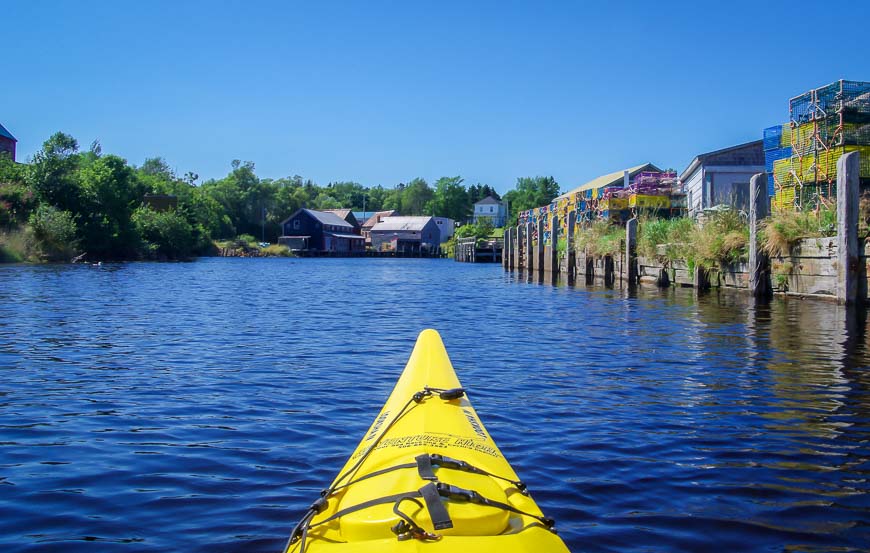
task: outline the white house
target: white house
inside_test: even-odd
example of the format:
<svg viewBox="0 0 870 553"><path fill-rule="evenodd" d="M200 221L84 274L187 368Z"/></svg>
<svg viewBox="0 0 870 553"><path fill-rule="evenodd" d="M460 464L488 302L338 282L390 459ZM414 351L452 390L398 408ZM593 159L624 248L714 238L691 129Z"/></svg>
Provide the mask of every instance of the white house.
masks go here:
<svg viewBox="0 0 870 553"><path fill-rule="evenodd" d="M448 240L453 236L454 232L455 223L453 219L444 217L433 217L434 220L440 231L440 240L442 244Z"/></svg>
<svg viewBox="0 0 870 553"><path fill-rule="evenodd" d="M694 216L706 209L719 205L729 205L742 210L748 210L749 202L749 183L752 176L765 171L762 141L759 140L719 150L697 155L681 175L680 179L686 190L689 215Z"/></svg>
<svg viewBox="0 0 870 553"><path fill-rule="evenodd" d="M506 224L507 214L507 206L506 202L498 200L491 196L487 197L479 201L474 204L473 221L476 224L482 220L487 218L491 220L493 227L498 228L502 227Z"/></svg>

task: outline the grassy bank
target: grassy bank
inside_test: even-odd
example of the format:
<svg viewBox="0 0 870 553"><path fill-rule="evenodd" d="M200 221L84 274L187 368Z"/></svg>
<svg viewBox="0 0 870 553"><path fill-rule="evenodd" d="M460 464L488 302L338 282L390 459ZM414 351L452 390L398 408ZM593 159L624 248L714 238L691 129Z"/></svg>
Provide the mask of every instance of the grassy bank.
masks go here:
<svg viewBox="0 0 870 553"><path fill-rule="evenodd" d="M252 235L241 235L232 240L220 241L213 241L215 254L228 256L251 257L295 257L287 246L276 244L271 244L267 246L261 246Z"/></svg>
<svg viewBox="0 0 870 553"><path fill-rule="evenodd" d="M821 203L817 209L805 211L776 211L769 218L762 222L762 228L759 243L762 250L772 257L783 257L788 256L791 249L797 242L803 239L823 237L836 235L836 206L832 203ZM862 237L866 237L867 224L858 230L862 233Z"/></svg>
<svg viewBox="0 0 870 553"><path fill-rule="evenodd" d="M747 221L739 212L732 210L721 210L708 215L702 224L687 218L665 219L643 218L639 221L638 234L638 254L665 263L684 259L690 267L699 266L711 268L724 264L746 260L748 253L749 231ZM620 255L624 249L625 227L597 220L577 234L577 251L596 257Z"/></svg>
<svg viewBox="0 0 870 553"><path fill-rule="evenodd" d="M685 261L690 268L696 266L712 269L723 265L748 260L749 230L747 216L733 209L721 209L705 213L700 222L687 218L663 219L643 217L639 220L637 249L639 255L666 264L679 260ZM760 249L773 258L780 259L788 257L792 248L803 239L826 237L836 235L836 206L831 202L823 202L816 209L805 211L777 211L761 222L758 241ZM625 230L623 226L597 220L578 233L576 244L577 251L596 257L620 255L624 251ZM859 239L870 238L870 198L864 198L862 204L859 226ZM782 265L782 272L789 268Z"/></svg>

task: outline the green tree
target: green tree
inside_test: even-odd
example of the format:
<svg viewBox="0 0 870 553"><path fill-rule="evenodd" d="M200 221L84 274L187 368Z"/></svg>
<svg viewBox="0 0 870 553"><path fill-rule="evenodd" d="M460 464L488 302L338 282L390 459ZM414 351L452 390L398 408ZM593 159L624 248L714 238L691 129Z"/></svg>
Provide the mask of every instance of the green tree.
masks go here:
<svg viewBox="0 0 870 553"><path fill-rule="evenodd" d="M269 213L274 213L276 204L275 199L277 188L269 181L263 182L255 175L255 167L253 163L234 160L232 164L232 170L225 178L217 180L210 180L203 184L203 189L223 207L228 223L220 226L233 229L233 233L244 233L259 236L265 210L268 219ZM226 238L231 236L221 236Z"/></svg>
<svg viewBox="0 0 870 553"><path fill-rule="evenodd" d="M342 207L342 204L325 190L319 193L314 202L313 208L319 210L338 209Z"/></svg>
<svg viewBox="0 0 870 553"><path fill-rule="evenodd" d="M5 152L0 152L0 227L10 227L19 225L25 222L36 205L36 199L26 180L26 165L13 162Z"/></svg>
<svg viewBox="0 0 870 553"><path fill-rule="evenodd" d="M471 213L471 205L469 201L468 193L463 184L463 179L459 176L454 177L443 177L436 181L433 197L426 209L427 214L447 217L457 221L465 221Z"/></svg>
<svg viewBox="0 0 870 553"><path fill-rule="evenodd" d="M552 176L546 177L536 176L538 177L518 177L515 189L505 194L504 199L508 202L510 211L510 220L515 224L517 212L543 206L549 205L554 198L559 195L559 185Z"/></svg>
<svg viewBox="0 0 870 553"><path fill-rule="evenodd" d="M121 157L106 154L81 169L79 176L83 198L83 209L78 212L83 249L96 258L129 258L136 256L137 234L131 219L133 211L141 204L145 190L134 171Z"/></svg>
<svg viewBox="0 0 870 553"><path fill-rule="evenodd" d="M362 210L363 204L363 198L367 195L367 191L361 184L354 182L337 182L328 184L324 192L335 199L341 208L346 208Z"/></svg>
<svg viewBox="0 0 870 553"><path fill-rule="evenodd" d="M383 186L379 185L367 189L367 196L364 210L370 212L384 210L384 205L388 192Z"/></svg>
<svg viewBox="0 0 870 553"><path fill-rule="evenodd" d="M394 210L402 214L408 214L404 208L403 203L403 193L405 188L404 184L401 183L394 188L387 190L383 201L382 208L384 210Z"/></svg>
<svg viewBox="0 0 870 553"><path fill-rule="evenodd" d="M415 178L403 188L401 195L401 213L404 215L421 215L425 214L424 208L433 197L433 192L426 181L421 178Z"/></svg>
<svg viewBox="0 0 870 553"><path fill-rule="evenodd" d="M133 211L132 219L140 239L140 247L145 256L150 258L185 259L197 248L196 232L189 222L186 217L174 210L158 212L144 206Z"/></svg>
<svg viewBox="0 0 870 553"><path fill-rule="evenodd" d="M463 225L456 229L455 236L459 238L474 237L479 241L488 239L493 234L494 228L490 219L488 218L484 218L475 224L469 224Z"/></svg>
<svg viewBox="0 0 870 553"><path fill-rule="evenodd" d="M78 143L72 136L59 132L51 136L43 145L42 149L36 153L30 166L28 178L31 188L36 194L39 201L55 206L62 210L68 210L74 213L82 212L82 193L77 178L77 174L81 160L81 156L78 152Z"/></svg>

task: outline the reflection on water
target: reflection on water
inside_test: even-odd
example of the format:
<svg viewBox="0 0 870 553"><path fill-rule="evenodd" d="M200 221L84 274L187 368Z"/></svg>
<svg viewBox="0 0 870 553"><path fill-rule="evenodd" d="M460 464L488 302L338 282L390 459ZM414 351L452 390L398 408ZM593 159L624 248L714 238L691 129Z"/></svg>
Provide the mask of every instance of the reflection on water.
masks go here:
<svg viewBox="0 0 870 553"><path fill-rule="evenodd" d="M4 551L278 551L297 516L334 476L379 409L405 362L419 329L437 327L482 419L546 512L558 520L561 535L574 551L859 551L870 543L868 481L870 446L866 311L817 301L779 300L759 307L741 293L645 289L629 295L618 290L529 282L498 267L433 260L255 260L211 259L189 264L124 264L95 268L70 266L0 267L0 542Z"/></svg>

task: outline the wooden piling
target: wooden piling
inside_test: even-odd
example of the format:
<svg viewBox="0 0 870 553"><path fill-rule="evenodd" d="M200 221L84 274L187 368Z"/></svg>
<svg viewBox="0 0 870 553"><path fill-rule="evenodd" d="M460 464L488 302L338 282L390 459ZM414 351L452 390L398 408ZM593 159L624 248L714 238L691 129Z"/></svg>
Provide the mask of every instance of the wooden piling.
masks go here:
<svg viewBox="0 0 870 553"><path fill-rule="evenodd" d="M767 176L764 172L753 176L750 181L750 212L749 225L750 229L749 252L749 286L751 294L758 299L768 299L772 294L772 287L770 275L770 262L768 256L761 251L758 242L758 234L760 222L769 215L770 202L769 198Z"/></svg>
<svg viewBox="0 0 870 553"><path fill-rule="evenodd" d="M852 304L859 300L859 279L862 273L859 254L857 233L858 229L859 187L859 168L860 152L852 152L844 155L837 160L837 224L838 228L837 237L838 254L837 265L837 302L843 304Z"/></svg>
<svg viewBox="0 0 870 553"><path fill-rule="evenodd" d="M576 276L576 254L574 250L574 229L576 222L576 210L571 209L568 213L566 231L566 274L568 284L573 284Z"/></svg>
<svg viewBox="0 0 870 553"><path fill-rule="evenodd" d="M637 255L637 236L638 222L637 218L633 218L626 222L625 261L625 274L629 289L636 287L638 280Z"/></svg>
<svg viewBox="0 0 870 553"><path fill-rule="evenodd" d="M535 264L532 239L533 237L533 226L531 222L526 224L526 266L529 276L531 276L534 270L534 264Z"/></svg>
<svg viewBox="0 0 870 553"><path fill-rule="evenodd" d="M604 282L605 286L610 287L614 286L615 279L614 260L611 255L606 255L604 258Z"/></svg>
<svg viewBox="0 0 870 553"><path fill-rule="evenodd" d="M535 258L535 268L540 278L543 276L545 259L544 261L544 220L542 216L539 216L537 220L537 238Z"/></svg>
<svg viewBox="0 0 870 553"><path fill-rule="evenodd" d="M559 231L559 219L556 213L554 211L550 216L550 227L551 231L550 236L550 252L547 261L547 265L552 275L552 279L555 280L558 278L559 268L559 255L558 251Z"/></svg>
<svg viewBox="0 0 870 553"><path fill-rule="evenodd" d="M515 259L515 265L518 271L525 268L525 262L523 257L524 251L524 226L518 223L516 230Z"/></svg>
<svg viewBox="0 0 870 553"><path fill-rule="evenodd" d="M670 280L669 269L666 267L662 267L659 271L655 281L656 285L660 288L668 288L670 285L671 278Z"/></svg>
<svg viewBox="0 0 870 553"><path fill-rule="evenodd" d="M694 268L693 279L693 286L696 293L709 289L709 283L708 276L706 270L696 264Z"/></svg>
<svg viewBox="0 0 870 553"><path fill-rule="evenodd" d="M501 260L503 267L506 271L510 269L510 243L511 237L510 228L508 227L504 229L503 239L502 258Z"/></svg>

